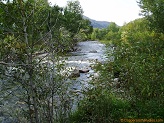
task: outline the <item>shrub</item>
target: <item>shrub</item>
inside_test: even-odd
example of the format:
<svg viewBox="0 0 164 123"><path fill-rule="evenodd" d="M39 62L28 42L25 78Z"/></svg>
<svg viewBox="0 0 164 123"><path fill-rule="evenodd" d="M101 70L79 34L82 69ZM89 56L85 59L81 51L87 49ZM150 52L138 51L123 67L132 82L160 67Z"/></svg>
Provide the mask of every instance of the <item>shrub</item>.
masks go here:
<svg viewBox="0 0 164 123"><path fill-rule="evenodd" d="M113 94L103 90L96 88L94 89L92 89L87 92L87 95L80 103L77 110L73 113L71 118L71 122L76 123L101 123L116 123L120 122L120 118L126 117L127 113L128 115L129 103L124 100L118 98L114 95Z"/></svg>

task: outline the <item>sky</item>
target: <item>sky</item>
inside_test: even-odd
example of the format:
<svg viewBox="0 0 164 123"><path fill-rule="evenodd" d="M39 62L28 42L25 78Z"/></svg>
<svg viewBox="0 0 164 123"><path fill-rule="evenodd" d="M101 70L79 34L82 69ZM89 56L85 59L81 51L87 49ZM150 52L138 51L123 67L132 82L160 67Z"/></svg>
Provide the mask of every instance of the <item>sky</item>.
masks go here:
<svg viewBox="0 0 164 123"><path fill-rule="evenodd" d="M90 18L98 21L102 21L115 22L117 25L122 26L122 25L138 18L142 18L141 17L140 15L139 17L140 9L136 1L138 0L79 0L80 4L81 5L84 12L84 15ZM68 0L50 0L48 1L52 3L52 5L56 4L62 7L66 6Z"/></svg>

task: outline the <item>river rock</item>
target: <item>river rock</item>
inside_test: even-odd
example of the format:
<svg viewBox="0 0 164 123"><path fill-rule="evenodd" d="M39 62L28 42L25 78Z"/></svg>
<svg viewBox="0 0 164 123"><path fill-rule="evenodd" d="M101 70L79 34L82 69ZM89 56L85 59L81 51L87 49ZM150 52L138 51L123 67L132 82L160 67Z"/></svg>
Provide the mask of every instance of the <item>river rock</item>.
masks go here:
<svg viewBox="0 0 164 123"><path fill-rule="evenodd" d="M117 82L118 83L119 82L119 78L115 78L114 77L113 82Z"/></svg>
<svg viewBox="0 0 164 123"><path fill-rule="evenodd" d="M82 73L88 73L90 71L87 69L81 70L80 68L79 72Z"/></svg>
<svg viewBox="0 0 164 123"><path fill-rule="evenodd" d="M93 74L94 79L98 79L100 77L100 73L98 72Z"/></svg>
<svg viewBox="0 0 164 123"><path fill-rule="evenodd" d="M89 51L89 53L97 53L97 51L95 50L91 50L93 51Z"/></svg>
<svg viewBox="0 0 164 123"><path fill-rule="evenodd" d="M72 71L70 76L68 77L72 78L75 78L80 77L80 73L78 69L76 69Z"/></svg>

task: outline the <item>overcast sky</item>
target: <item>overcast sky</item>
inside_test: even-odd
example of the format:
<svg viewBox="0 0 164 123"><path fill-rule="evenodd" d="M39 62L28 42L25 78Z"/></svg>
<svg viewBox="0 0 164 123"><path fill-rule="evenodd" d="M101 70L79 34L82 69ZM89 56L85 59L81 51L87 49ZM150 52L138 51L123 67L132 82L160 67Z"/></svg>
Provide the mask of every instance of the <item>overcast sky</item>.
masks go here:
<svg viewBox="0 0 164 123"><path fill-rule="evenodd" d="M79 0L81 6L82 6L84 13L84 15L92 19L94 19L100 21L105 21L114 22L119 25L122 26L126 21L126 23L141 17L140 15L139 17L140 9L136 1L138 0ZM48 1L52 3L52 5L56 4L62 7L65 6L66 6L68 0L50 0Z"/></svg>

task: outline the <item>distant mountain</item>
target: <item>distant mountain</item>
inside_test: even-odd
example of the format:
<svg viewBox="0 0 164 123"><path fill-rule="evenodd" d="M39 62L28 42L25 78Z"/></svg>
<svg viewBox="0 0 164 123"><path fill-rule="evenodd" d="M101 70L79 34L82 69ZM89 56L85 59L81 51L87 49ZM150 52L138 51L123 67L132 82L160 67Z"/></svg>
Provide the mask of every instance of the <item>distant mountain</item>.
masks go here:
<svg viewBox="0 0 164 123"><path fill-rule="evenodd" d="M93 19L88 18L90 17L83 16L84 19L87 19L91 21L91 26L92 24L93 28L98 28L102 29L103 28L107 28L109 26L110 22L104 21L97 21Z"/></svg>

